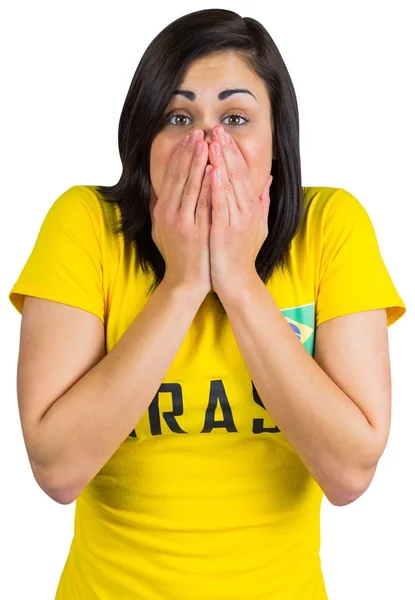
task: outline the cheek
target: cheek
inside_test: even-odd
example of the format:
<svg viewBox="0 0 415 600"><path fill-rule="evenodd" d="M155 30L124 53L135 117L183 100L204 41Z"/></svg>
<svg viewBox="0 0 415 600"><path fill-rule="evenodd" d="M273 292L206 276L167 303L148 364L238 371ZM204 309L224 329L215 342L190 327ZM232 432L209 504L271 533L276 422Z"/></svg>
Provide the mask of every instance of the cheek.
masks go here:
<svg viewBox="0 0 415 600"><path fill-rule="evenodd" d="M257 139L240 146L241 151L245 158L246 162L256 166L268 160L272 153L272 149L271 144L267 139L263 140L264 139L258 140Z"/></svg>
<svg viewBox="0 0 415 600"><path fill-rule="evenodd" d="M270 147L263 143L253 143L240 148L242 154L248 166L254 185L256 194L260 195L264 188L267 178L271 171L272 163L272 151Z"/></svg>

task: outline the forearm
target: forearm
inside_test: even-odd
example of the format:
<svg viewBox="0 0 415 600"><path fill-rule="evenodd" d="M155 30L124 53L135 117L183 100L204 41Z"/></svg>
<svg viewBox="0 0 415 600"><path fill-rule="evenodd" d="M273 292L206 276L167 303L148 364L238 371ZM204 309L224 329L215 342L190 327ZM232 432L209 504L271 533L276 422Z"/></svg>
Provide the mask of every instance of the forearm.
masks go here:
<svg viewBox="0 0 415 600"><path fill-rule="evenodd" d="M342 497L350 497L362 487L362 483L375 465L375 439L372 427L358 407L353 402L318 365L303 347L285 319L263 282L258 278L254 278L251 285L247 286L235 293L222 294L221 299L228 316L236 340L261 400L278 427L292 445L327 497L333 501Z"/></svg>
<svg viewBox="0 0 415 600"><path fill-rule="evenodd" d="M143 309L136 317L119 341L104 358L89 371L58 400L51 407L39 423L37 434L37 469L49 495L73 500L109 459L138 423L154 397L207 293L168 285L163 281L156 289Z"/></svg>

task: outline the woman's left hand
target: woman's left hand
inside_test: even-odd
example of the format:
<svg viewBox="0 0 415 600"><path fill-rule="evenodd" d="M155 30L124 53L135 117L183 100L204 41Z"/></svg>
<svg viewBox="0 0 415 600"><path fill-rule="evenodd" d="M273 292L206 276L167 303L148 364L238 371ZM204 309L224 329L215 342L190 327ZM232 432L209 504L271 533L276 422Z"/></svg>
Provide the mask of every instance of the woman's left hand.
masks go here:
<svg viewBox="0 0 415 600"><path fill-rule="evenodd" d="M250 171L236 143L230 135L225 133L222 127L215 130L219 136L219 140L212 140L209 149L209 158L214 169L211 176L212 206L212 220L210 238L210 254L212 286L217 295L238 286L248 284L252 279L258 278L255 261L261 247L268 235L269 189L273 179L270 174L260 197L256 195ZM219 148L219 155L214 151L217 144ZM222 178L216 176L220 168Z"/></svg>

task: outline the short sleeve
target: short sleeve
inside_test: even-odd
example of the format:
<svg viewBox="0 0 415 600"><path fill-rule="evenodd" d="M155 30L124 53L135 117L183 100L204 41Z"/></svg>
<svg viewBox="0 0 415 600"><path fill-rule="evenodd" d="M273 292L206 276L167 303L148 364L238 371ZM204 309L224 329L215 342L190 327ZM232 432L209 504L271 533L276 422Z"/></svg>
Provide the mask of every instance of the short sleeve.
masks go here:
<svg viewBox="0 0 415 600"><path fill-rule="evenodd" d="M374 228L367 212L360 202L351 194L343 189L337 189L328 202L323 227L320 269L320 278L316 301L316 326L331 318L362 311L386 308L388 327L397 321L406 311L406 306L395 287L382 258Z"/></svg>
<svg viewBox="0 0 415 600"><path fill-rule="evenodd" d="M83 186L73 186L63 193L52 205L45 217L32 250L17 280L9 293L9 298L13 306L22 314L24 295L33 296L70 305L92 313L104 321L103 269L101 247L101 223L98 202L93 193Z"/></svg>

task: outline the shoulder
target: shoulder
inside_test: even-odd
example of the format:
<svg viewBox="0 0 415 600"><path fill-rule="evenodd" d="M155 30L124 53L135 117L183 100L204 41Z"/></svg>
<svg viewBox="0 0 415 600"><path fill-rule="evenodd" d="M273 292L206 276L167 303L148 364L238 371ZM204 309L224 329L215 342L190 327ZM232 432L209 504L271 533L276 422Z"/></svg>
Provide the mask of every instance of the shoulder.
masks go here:
<svg viewBox="0 0 415 600"><path fill-rule="evenodd" d="M89 185L74 185L68 189L56 200L63 205L65 205L74 210L83 210L89 213L94 220L99 220L102 212L102 201L99 195L96 193L95 186Z"/></svg>
<svg viewBox="0 0 415 600"><path fill-rule="evenodd" d="M372 228L371 220L367 211L361 202L350 192L343 188L337 188L325 186L310 186L303 187L304 193L304 202L303 227L316 231L329 234L339 229L345 230L354 228L360 226Z"/></svg>
<svg viewBox="0 0 415 600"><path fill-rule="evenodd" d="M105 232L105 204L93 185L73 185L62 193L54 202L49 212L49 219L55 220L56 224L61 223L68 228L78 231L83 230L93 232L101 243Z"/></svg>
<svg viewBox="0 0 415 600"><path fill-rule="evenodd" d="M325 186L303 186L304 194L304 208L309 211L315 216L327 216L328 213L339 212L347 213L348 211L359 212L366 211L361 203L352 193L345 189Z"/></svg>
<svg viewBox="0 0 415 600"><path fill-rule="evenodd" d="M79 218L82 214L89 215L93 221L99 223L100 217L100 203L98 197L94 192L92 186L75 185L62 192L53 203L49 211L57 217L62 217L70 220Z"/></svg>

